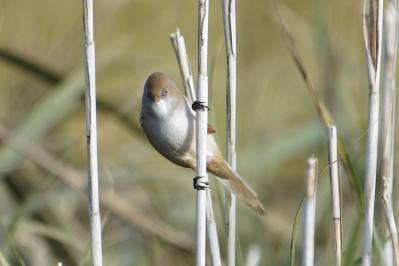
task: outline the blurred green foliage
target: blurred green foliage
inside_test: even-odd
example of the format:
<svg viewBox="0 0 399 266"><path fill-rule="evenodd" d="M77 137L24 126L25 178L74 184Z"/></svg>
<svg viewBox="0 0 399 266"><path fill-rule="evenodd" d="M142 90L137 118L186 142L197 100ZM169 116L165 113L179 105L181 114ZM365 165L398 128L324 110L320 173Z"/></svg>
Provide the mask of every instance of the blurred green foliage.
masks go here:
<svg viewBox="0 0 399 266"><path fill-rule="evenodd" d="M97 73L100 194L108 197L102 201L104 265L194 265L195 193L192 187L193 171L175 166L159 155L144 137L138 123L142 90L145 80L153 71L167 72L181 87L181 78L169 36L179 27L185 38L194 78L197 72L197 1L157 1L101 0L94 2ZM288 265L291 235L297 209L305 189L305 159L313 155L318 158L320 171L327 166L327 135L303 80L286 48L277 17L268 1L237 1L238 75L237 132L238 171L256 189L269 214L262 218L238 202L237 228L244 260L250 247L256 244L261 247L261 265ZM52 159L51 163L62 162L64 172L72 169L82 178L86 172L86 159L82 20L81 1L22 0L18 1L2 1L0 7L0 122L16 138L47 152ZM23 149L18 150L0 133L0 219L4 222L11 237L7 239L5 230L0 229L0 262L6 261L11 265L19 265L13 246L27 265L55 265L59 260L65 265L89 265L89 240L86 187L75 186L37 162L43 159L39 153L30 158ZM368 87L361 28L362 1L286 1L277 3L290 28L316 91L326 104L343 139L350 148L348 152L359 176L363 177L366 138L357 139L367 128ZM217 138L220 148L224 151L225 119L225 70L224 41L220 2L210 2L209 64L214 66L210 79L210 121L217 126ZM333 265L328 170L318 180L315 250L317 265ZM362 223L356 210L356 196L352 194L346 174L341 170L343 217L344 261L352 263L360 257L361 245L359 228ZM226 244L222 211L218 202L225 200L213 189L214 203L223 257ZM299 222L296 255L300 256L301 227ZM211 179L213 188L220 185ZM86 184L83 178L77 184Z"/></svg>

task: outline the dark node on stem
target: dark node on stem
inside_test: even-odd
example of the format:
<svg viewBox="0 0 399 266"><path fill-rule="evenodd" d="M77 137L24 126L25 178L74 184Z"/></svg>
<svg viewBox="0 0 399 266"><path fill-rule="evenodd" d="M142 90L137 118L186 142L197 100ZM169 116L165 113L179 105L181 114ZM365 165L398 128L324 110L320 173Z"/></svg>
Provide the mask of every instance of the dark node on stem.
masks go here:
<svg viewBox="0 0 399 266"><path fill-rule="evenodd" d="M199 110L203 111L208 110L209 112L210 108L207 106L203 104L206 102L194 101L192 105L192 109L195 111Z"/></svg>
<svg viewBox="0 0 399 266"><path fill-rule="evenodd" d="M209 188L209 182L204 182L200 180L205 177L203 176L197 176L193 178L193 185L194 189L199 190L206 190L204 189Z"/></svg>

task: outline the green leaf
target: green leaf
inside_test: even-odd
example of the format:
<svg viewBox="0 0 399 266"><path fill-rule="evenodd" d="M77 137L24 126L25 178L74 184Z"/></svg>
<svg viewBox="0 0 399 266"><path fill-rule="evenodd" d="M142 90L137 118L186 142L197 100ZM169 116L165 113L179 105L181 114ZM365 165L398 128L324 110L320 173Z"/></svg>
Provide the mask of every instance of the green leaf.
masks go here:
<svg viewBox="0 0 399 266"><path fill-rule="evenodd" d="M12 251L14 255L17 259L21 266L25 266L26 265L18 251L15 246L12 238L7 228L7 227L1 217L0 216L0 221L2 225L4 231L7 237L8 241L9 244Z"/></svg>
<svg viewBox="0 0 399 266"><path fill-rule="evenodd" d="M303 196L297 209L294 223L292 235L291 240L290 257L290 266L295 266L295 248L296 234L298 221L299 215L299 211L303 203L304 199L305 196Z"/></svg>

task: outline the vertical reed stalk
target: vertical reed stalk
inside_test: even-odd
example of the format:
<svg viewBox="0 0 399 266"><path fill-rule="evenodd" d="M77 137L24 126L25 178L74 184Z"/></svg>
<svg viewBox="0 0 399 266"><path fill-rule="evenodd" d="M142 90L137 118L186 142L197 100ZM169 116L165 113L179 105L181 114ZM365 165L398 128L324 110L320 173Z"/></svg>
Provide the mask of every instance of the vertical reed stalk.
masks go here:
<svg viewBox="0 0 399 266"><path fill-rule="evenodd" d="M335 250L335 266L340 266L342 263L342 247L341 212L340 191L339 170L338 151L337 138L337 134L336 127L329 125L328 128L328 146L329 150L330 178L331 193L332 215L333 233L335 245L334 252Z"/></svg>
<svg viewBox="0 0 399 266"><path fill-rule="evenodd" d="M96 103L96 84L95 61L95 49L93 25L93 0L82 0L83 12L84 49L85 69L85 95L86 117L86 129L88 156L88 180L90 229L92 262L94 266L101 266L102 262L101 222L99 203L98 172L97 137Z"/></svg>
<svg viewBox="0 0 399 266"><path fill-rule="evenodd" d="M388 227L390 233L390 237L392 245L393 253L393 265L398 266L399 264L399 247L398 234L396 224L394 217L391 200L390 199L388 185L387 180L384 176L383 178L384 184L383 183L383 188L382 203L385 216Z"/></svg>
<svg viewBox="0 0 399 266"><path fill-rule="evenodd" d="M207 227L211 256L212 266L220 266L222 265L218 238L217 228L214 215L210 189L206 189L207 199L207 205L206 209L207 215Z"/></svg>
<svg viewBox="0 0 399 266"><path fill-rule="evenodd" d="M363 237L362 260L362 265L367 266L372 265L372 248L373 228L375 193L377 162L378 134L379 102L379 87L380 81L382 32L383 10L383 0L377 0L376 17L376 21L374 21L374 15L373 0L370 1L369 13L366 15L367 0L364 3L363 28L365 52L368 72L369 85L370 87L369 98L368 132L365 183L365 212Z"/></svg>
<svg viewBox="0 0 399 266"><path fill-rule="evenodd" d="M178 29L175 31L177 32L170 35L170 38L175 51L178 62L179 68L181 73L185 94L190 100L194 101L196 97L195 96L195 91L193 78L187 53L185 44L184 37L180 35L180 30Z"/></svg>
<svg viewBox="0 0 399 266"><path fill-rule="evenodd" d="M197 100L206 107L208 103L208 86L207 63L208 41L208 26L209 4L209 0L199 0L199 6L198 29L198 66L197 89ZM196 147L197 169L197 182L204 184L208 183L208 179L206 171L207 138L207 121L208 119L207 108L196 109ZM196 266L204 266L206 259L206 193L206 189L197 189L196 196L197 213L196 216Z"/></svg>
<svg viewBox="0 0 399 266"><path fill-rule="evenodd" d="M381 176L387 178L387 190L386 188L387 197L392 198L393 178L394 156L394 138L395 116L395 105L396 83L395 78L396 66L397 44L398 37L397 28L397 0L391 0L387 5L385 17L385 28L386 32L385 37L385 68L383 82L383 110L382 133L382 149L381 172ZM393 265L392 243L389 239L384 245L384 251L387 262L387 266ZM389 237L389 228L386 228L385 236Z"/></svg>
<svg viewBox="0 0 399 266"><path fill-rule="evenodd" d="M304 204L303 244L302 266L310 266L314 265L314 243L315 221L315 216L316 194L317 180L318 162L316 158L309 158L307 162L306 175L306 192Z"/></svg>
<svg viewBox="0 0 399 266"><path fill-rule="evenodd" d="M185 46L184 37L180 35L179 29L177 29L176 33L171 34L170 37L173 46L178 60L178 64L180 69L185 90L185 94L191 101L195 101L195 91L193 79L188 57ZM221 266L221 260L219 243L218 239L217 228L214 216L211 195L209 188L206 192L207 196L207 209L206 207L207 218L208 238L209 238L211 258L213 266Z"/></svg>
<svg viewBox="0 0 399 266"><path fill-rule="evenodd" d="M226 94L226 156L227 162L231 165L234 170L236 170L236 144L235 146L236 138L236 23L235 0L221 0L222 6L225 41L227 62ZM236 230L236 197L230 191L226 189L226 215L225 222L228 235L227 258L227 266L235 266L235 248L236 242L235 238Z"/></svg>

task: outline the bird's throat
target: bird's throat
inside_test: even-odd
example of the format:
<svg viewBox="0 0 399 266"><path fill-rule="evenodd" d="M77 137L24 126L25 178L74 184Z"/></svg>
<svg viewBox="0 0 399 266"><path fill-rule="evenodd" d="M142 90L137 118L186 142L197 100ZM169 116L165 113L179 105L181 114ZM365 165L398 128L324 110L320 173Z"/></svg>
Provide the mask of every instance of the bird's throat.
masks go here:
<svg viewBox="0 0 399 266"><path fill-rule="evenodd" d="M169 115L169 109L168 104L163 100L161 100L157 103L153 103L152 106L151 104L154 116L157 120L162 120L166 119Z"/></svg>

